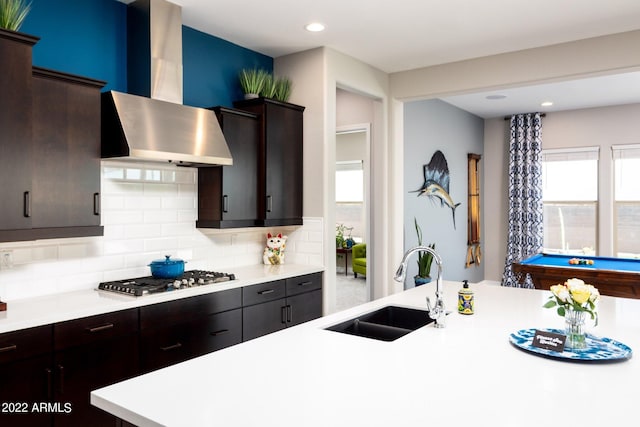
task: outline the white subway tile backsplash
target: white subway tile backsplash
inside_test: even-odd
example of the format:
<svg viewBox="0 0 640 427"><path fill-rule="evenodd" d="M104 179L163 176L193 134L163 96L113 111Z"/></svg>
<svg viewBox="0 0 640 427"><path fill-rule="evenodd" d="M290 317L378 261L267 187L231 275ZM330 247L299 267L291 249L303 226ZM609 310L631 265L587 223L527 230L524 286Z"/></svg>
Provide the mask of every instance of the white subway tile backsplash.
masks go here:
<svg viewBox="0 0 640 427"><path fill-rule="evenodd" d="M160 197L149 196L145 195L144 197L128 197L124 198L123 209L132 210L146 210L161 209L161 202L162 198Z"/></svg>
<svg viewBox="0 0 640 427"><path fill-rule="evenodd" d="M129 239L131 240L119 240L105 241L104 246L104 254L107 255L124 254L144 252L145 248L144 240Z"/></svg>
<svg viewBox="0 0 640 427"><path fill-rule="evenodd" d="M176 197L162 197L162 208L165 209L196 209L196 197L195 193L190 193L193 195L183 195Z"/></svg>
<svg viewBox="0 0 640 427"><path fill-rule="evenodd" d="M75 290L96 288L99 282L150 275L148 264L155 259L162 259L166 253L188 261L187 269L212 269L232 273L234 267L261 263L267 233L276 234L281 233L288 236L285 257L287 263L322 265L323 218L304 218L304 226L298 227L247 228L226 230L196 229L197 209L197 169L177 167L173 165L135 163L110 160L102 162L101 219L104 230L104 237L46 240L27 242L10 242L0 244L0 250L11 250L15 266L8 270L0 270L0 300L7 301Z"/></svg>
<svg viewBox="0 0 640 427"><path fill-rule="evenodd" d="M178 218L178 211L174 209L164 209L162 210L155 210L145 211L143 214L143 219L144 223L151 224L158 224L173 223L177 222Z"/></svg>
<svg viewBox="0 0 640 427"><path fill-rule="evenodd" d="M143 243L144 243L144 251L148 252L159 251L165 252L170 251L178 247L178 239L174 237L167 237L165 238L161 238L145 239Z"/></svg>
<svg viewBox="0 0 640 427"><path fill-rule="evenodd" d="M130 209L132 210L122 210L106 211L102 212L102 220L104 224L138 224L142 223L143 219L143 212L141 211Z"/></svg>

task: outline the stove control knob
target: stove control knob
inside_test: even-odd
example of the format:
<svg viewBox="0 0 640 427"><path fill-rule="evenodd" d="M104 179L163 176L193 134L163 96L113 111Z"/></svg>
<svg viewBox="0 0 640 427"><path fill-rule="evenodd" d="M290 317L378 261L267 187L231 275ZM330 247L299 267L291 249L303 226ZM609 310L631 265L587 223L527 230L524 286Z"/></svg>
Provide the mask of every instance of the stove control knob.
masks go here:
<svg viewBox="0 0 640 427"><path fill-rule="evenodd" d="M198 280L198 284L201 285L205 284L205 280L203 278L199 278Z"/></svg>
<svg viewBox="0 0 640 427"><path fill-rule="evenodd" d="M179 289L181 287L182 283L180 280L175 280L173 283L174 288Z"/></svg>

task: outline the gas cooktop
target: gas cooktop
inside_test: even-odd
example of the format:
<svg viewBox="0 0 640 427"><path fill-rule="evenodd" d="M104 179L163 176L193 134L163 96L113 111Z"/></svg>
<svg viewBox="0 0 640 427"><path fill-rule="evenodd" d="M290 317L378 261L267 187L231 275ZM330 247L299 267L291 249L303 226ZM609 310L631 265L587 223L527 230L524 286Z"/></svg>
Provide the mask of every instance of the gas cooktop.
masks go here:
<svg viewBox="0 0 640 427"><path fill-rule="evenodd" d="M98 289L108 291L134 296L142 296L148 294L172 291L186 288L211 284L235 280L234 274L197 270L185 271L179 278L171 279L159 279L151 276L99 283Z"/></svg>

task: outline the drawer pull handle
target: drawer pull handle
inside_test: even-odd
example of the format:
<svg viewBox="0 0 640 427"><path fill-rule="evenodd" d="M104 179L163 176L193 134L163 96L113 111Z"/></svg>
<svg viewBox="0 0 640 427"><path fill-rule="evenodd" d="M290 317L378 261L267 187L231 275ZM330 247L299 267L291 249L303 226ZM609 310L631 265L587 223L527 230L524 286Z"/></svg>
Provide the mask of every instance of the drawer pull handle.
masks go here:
<svg viewBox="0 0 640 427"><path fill-rule="evenodd" d="M30 193L29 191L25 191L23 195L23 213L24 217L28 218L31 217L31 200Z"/></svg>
<svg viewBox="0 0 640 427"><path fill-rule="evenodd" d="M110 324L107 324L95 327L89 328L86 329L87 332L92 333L100 332L106 330L111 329L115 326L114 325L113 323L108 323Z"/></svg>
<svg viewBox="0 0 640 427"><path fill-rule="evenodd" d="M224 195L223 198L223 212L226 213L228 212L228 195Z"/></svg>
<svg viewBox="0 0 640 427"><path fill-rule="evenodd" d="M275 290L273 289L266 289L268 290L259 291L258 294L260 295L264 295L269 294L275 292Z"/></svg>
<svg viewBox="0 0 640 427"><path fill-rule="evenodd" d="M314 283L311 281L307 281L305 282L299 283L298 286L306 286L311 285Z"/></svg>
<svg viewBox="0 0 640 427"><path fill-rule="evenodd" d="M93 213L94 215L99 216L100 214L100 194L98 193L94 193L93 198L94 198L93 203L94 208L93 209Z"/></svg>
<svg viewBox="0 0 640 427"><path fill-rule="evenodd" d="M0 353L12 351L17 350L17 345L14 344L12 345L0 348Z"/></svg>
<svg viewBox="0 0 640 427"><path fill-rule="evenodd" d="M290 305L288 305L286 306L287 310L287 322L290 323L292 322L292 306Z"/></svg>
<svg viewBox="0 0 640 427"><path fill-rule="evenodd" d="M217 336L225 334L229 332L229 330L227 329L221 329L221 330L210 332L210 335L213 336Z"/></svg>
<svg viewBox="0 0 640 427"><path fill-rule="evenodd" d="M176 344L164 347L160 347L161 350L164 351L170 351L178 349L182 347L182 345L180 342L176 343Z"/></svg>
<svg viewBox="0 0 640 427"><path fill-rule="evenodd" d="M287 306L282 306L281 309L281 322L282 324L286 324L286 318Z"/></svg>
<svg viewBox="0 0 640 427"><path fill-rule="evenodd" d="M266 211L270 213L272 210L272 197L273 196L269 195L267 197L267 202Z"/></svg>

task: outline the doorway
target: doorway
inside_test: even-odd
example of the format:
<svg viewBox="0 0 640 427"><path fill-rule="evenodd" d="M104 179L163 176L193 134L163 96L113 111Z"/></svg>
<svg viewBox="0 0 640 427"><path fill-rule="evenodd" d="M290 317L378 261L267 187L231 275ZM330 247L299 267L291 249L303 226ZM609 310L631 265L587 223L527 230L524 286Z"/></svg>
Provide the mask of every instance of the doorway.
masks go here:
<svg viewBox="0 0 640 427"><path fill-rule="evenodd" d="M335 206L336 232L336 310L342 310L371 301L371 293L369 263L370 256L367 245L369 241L371 220L370 215L370 148L371 142L370 123L341 126L336 129Z"/></svg>

